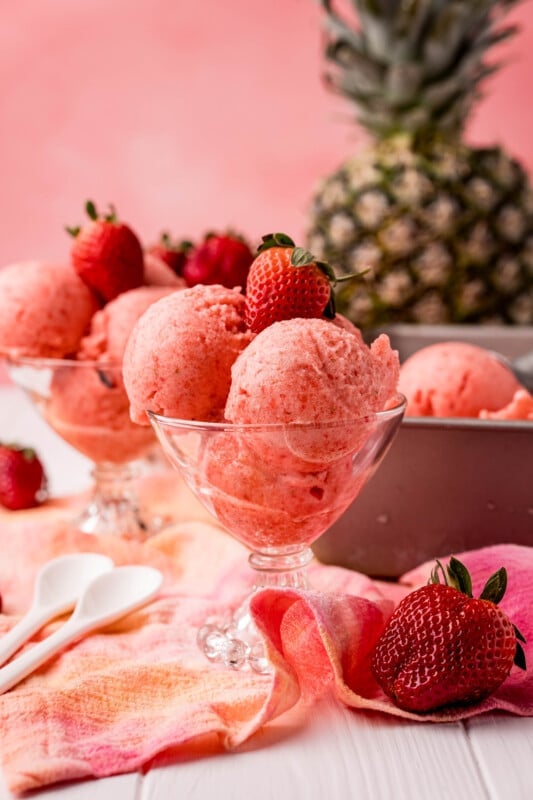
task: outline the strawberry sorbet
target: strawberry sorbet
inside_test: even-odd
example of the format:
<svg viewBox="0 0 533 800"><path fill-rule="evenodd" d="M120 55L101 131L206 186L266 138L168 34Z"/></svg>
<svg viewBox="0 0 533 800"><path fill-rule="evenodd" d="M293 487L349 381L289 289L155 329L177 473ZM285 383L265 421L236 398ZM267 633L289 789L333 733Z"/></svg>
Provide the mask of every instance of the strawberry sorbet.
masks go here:
<svg viewBox="0 0 533 800"><path fill-rule="evenodd" d="M483 410L490 412L498 411L511 402L515 393L521 386L511 370L493 354L479 346L461 342L445 342L431 345L418 351L405 361L400 372L399 389L406 397L408 402L406 412L408 416L459 417L476 417Z"/></svg>
<svg viewBox="0 0 533 800"><path fill-rule="evenodd" d="M0 352L21 356L61 358L74 353L78 348L81 338L88 330L91 318L98 308L95 297L69 265L41 263L36 260L8 266L0 270Z"/></svg>
<svg viewBox="0 0 533 800"><path fill-rule="evenodd" d="M388 337L382 333L369 347L351 331L324 319L306 319L296 318L275 323L261 331L236 361L232 369L232 382L226 406L226 418L237 423L321 423L354 419L384 409L388 400L395 394L399 370L398 354L391 349Z"/></svg>
<svg viewBox="0 0 533 800"><path fill-rule="evenodd" d="M147 252L144 256L144 283L148 286L153 286L170 287L176 289L185 288L187 284L183 278L176 274L172 268L162 259L157 256Z"/></svg>
<svg viewBox="0 0 533 800"><path fill-rule="evenodd" d="M44 416L57 433L79 451L95 462L122 463L142 457L147 449L153 446L154 438L151 430L132 423L129 416L129 404L122 380L120 367L108 367L104 365L99 369L86 362L75 362L55 369L50 390L50 398L43 409Z"/></svg>
<svg viewBox="0 0 533 800"><path fill-rule="evenodd" d="M280 469L278 460L271 461L267 455L275 450L268 442L268 432L260 438L262 457L258 457L255 433L226 433L220 434L208 440L200 464L200 484L206 486L216 516L235 536L252 549L311 543L344 511L357 494L365 478L362 473L357 481L353 477L353 460L351 456L343 456L325 467L311 472L294 469L295 462L285 458L286 469Z"/></svg>
<svg viewBox="0 0 533 800"><path fill-rule="evenodd" d="M124 381L129 396L131 417L134 422L149 425L146 410L171 417L211 421L221 419L231 379L231 365L253 336L244 325L244 298L240 291L216 285L200 285L173 293L152 305L140 318L129 339L124 358Z"/></svg>
<svg viewBox="0 0 533 800"><path fill-rule="evenodd" d="M136 322L152 303L170 294L173 288L143 286L123 293L108 303L93 316L89 335L82 340L78 358L90 360L122 361L128 338Z"/></svg>
<svg viewBox="0 0 533 800"><path fill-rule="evenodd" d="M515 394L510 402L500 410L491 412L485 409L480 411L479 415L480 419L515 421L533 421L533 395L525 389L520 389Z"/></svg>

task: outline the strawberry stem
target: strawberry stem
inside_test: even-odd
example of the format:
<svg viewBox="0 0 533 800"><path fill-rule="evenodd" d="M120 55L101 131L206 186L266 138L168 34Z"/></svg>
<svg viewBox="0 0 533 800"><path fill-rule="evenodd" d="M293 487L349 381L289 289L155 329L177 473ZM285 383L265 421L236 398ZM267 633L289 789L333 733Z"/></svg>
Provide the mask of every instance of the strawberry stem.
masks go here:
<svg viewBox="0 0 533 800"><path fill-rule="evenodd" d="M343 275L335 278L337 284L338 283L346 282L348 281L361 278L371 271L369 267L366 269L356 273L352 273Z"/></svg>

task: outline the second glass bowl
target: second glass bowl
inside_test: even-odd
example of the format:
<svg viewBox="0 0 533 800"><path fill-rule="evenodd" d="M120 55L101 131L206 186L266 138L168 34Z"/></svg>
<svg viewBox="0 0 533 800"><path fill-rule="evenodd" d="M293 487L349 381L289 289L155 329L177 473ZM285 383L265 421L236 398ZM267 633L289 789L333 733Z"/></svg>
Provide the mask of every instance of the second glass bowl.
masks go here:
<svg viewBox="0 0 533 800"><path fill-rule="evenodd" d="M87 533L119 536L142 541L162 526L160 517L150 517L148 512L140 507L136 491L136 483L141 471L142 460L154 446L155 438L152 429L134 424L129 418L129 403L123 382L121 363L10 356L6 363L11 380L28 395L45 420L60 437L93 462L92 473L94 484L90 501L75 521L76 527Z"/></svg>

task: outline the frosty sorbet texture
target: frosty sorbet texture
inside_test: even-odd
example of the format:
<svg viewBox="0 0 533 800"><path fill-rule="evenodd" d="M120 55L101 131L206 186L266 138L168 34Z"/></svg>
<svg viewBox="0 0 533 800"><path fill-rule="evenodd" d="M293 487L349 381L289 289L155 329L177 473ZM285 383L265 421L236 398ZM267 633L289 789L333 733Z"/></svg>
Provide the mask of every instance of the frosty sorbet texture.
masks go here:
<svg viewBox="0 0 533 800"><path fill-rule="evenodd" d="M274 547L289 544L309 544L339 516L356 496L364 477L357 481L353 477L353 457L346 455L322 467L317 465L311 470L300 469L301 463L287 450L285 459L273 458L273 454L281 452L279 439L271 432L258 433L256 442L254 434L227 431L207 441L200 464L200 481L208 487L213 508L218 518L236 537L252 548ZM351 430L344 429L344 440L351 438Z"/></svg>
<svg viewBox="0 0 533 800"><path fill-rule="evenodd" d="M78 358L90 360L122 361L128 339L137 321L151 304L175 291L171 288L144 286L122 293L94 315L89 334L82 341Z"/></svg>
<svg viewBox="0 0 533 800"><path fill-rule="evenodd" d="M231 365L253 336L244 325L244 297L239 291L216 285L198 285L189 289L176 292L152 305L139 320L129 339L124 358L124 379L130 402L131 419L138 423L148 425L146 409L166 416L200 420L218 420L222 418L231 378Z"/></svg>
<svg viewBox="0 0 533 800"><path fill-rule="evenodd" d="M232 381L225 412L227 420L238 423L302 423L350 420L382 410L391 396L395 394L399 371L398 354L392 350L387 335L382 335L369 347L351 331L324 319L292 319L275 323L262 331L237 359L232 370Z"/></svg>
<svg viewBox="0 0 533 800"><path fill-rule="evenodd" d="M91 318L98 307L95 297L69 265L53 264L33 261L10 265L0 270L0 352L21 356L60 358L75 353L83 335L87 332Z"/></svg>
<svg viewBox="0 0 533 800"><path fill-rule="evenodd" d="M407 416L459 417L477 417L481 411L492 412L498 411L511 402L515 393L521 386L509 368L490 352L478 346L461 342L447 342L431 345L418 351L405 361L400 372L399 389L407 398Z"/></svg>
<svg viewBox="0 0 533 800"><path fill-rule="evenodd" d="M50 398L43 410L44 416L52 427L70 444L95 462L106 462L121 463L141 457L147 449L153 445L154 438L151 430L134 424L129 418L129 403L122 381L121 368L102 365L101 370L89 363L75 363L58 368L54 373L50 389Z"/></svg>

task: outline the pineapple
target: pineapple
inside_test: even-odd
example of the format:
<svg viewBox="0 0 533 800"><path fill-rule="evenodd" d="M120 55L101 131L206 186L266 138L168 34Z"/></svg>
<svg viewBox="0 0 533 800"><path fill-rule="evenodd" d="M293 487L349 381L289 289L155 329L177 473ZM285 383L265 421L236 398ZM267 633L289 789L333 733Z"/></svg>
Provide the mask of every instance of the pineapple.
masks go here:
<svg viewBox="0 0 533 800"><path fill-rule="evenodd" d="M330 85L357 106L359 123L373 136L373 143L320 184L312 205L307 244L314 254L347 273L370 267L364 281L341 283L336 306L360 326L368 327L395 322L533 324L533 191L523 167L499 147L475 148L462 141L463 127L483 79L498 67L486 63L487 50L516 32L514 27L501 24L503 15L517 0L352 0L359 23L351 24L333 9L331 0L319 0L325 10L327 58L335 67L327 77Z"/></svg>

